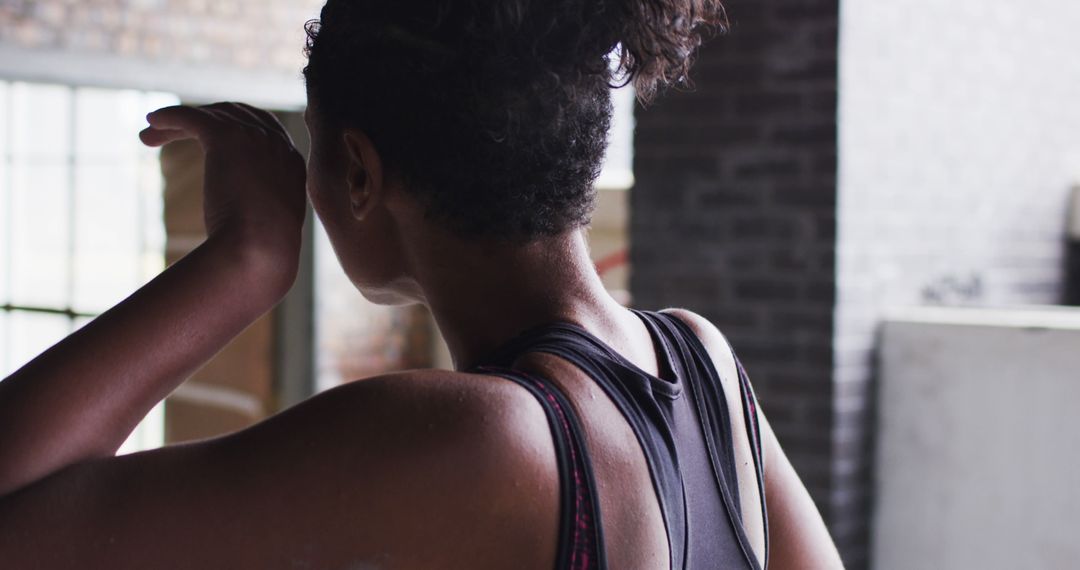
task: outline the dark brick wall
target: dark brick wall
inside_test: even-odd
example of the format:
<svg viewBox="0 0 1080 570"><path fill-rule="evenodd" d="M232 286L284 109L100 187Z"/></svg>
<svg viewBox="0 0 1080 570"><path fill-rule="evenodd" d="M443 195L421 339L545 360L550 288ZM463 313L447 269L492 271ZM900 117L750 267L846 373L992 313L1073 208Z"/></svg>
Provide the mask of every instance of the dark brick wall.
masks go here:
<svg viewBox="0 0 1080 570"><path fill-rule="evenodd" d="M733 30L704 47L692 75L697 88L670 94L637 116L634 169L637 182L631 193L631 293L642 307L684 306L703 313L726 332L754 378L765 411L827 520L848 568L868 568L873 484L874 367L878 324L886 311L912 304L995 305L1056 302L1063 297L1064 211L1080 165L1079 75L1061 73L1080 43L1071 23L1079 9L1059 4L1043 10L997 1L994 10L922 0L917 6L845 2L811 0L728 1ZM906 25L912 13L929 14L915 27Z"/></svg>
<svg viewBox="0 0 1080 570"><path fill-rule="evenodd" d="M648 308L682 306L699 312L724 330L750 372L763 407L788 454L829 523L837 525L830 503L833 493L833 314L836 286L837 63L838 9L837 1L779 0L768 2L727 1L733 30L703 47L691 76L696 87L669 93L647 109L638 111L635 138L635 185L631 192L631 292L636 305ZM857 558L859 545L841 547Z"/></svg>

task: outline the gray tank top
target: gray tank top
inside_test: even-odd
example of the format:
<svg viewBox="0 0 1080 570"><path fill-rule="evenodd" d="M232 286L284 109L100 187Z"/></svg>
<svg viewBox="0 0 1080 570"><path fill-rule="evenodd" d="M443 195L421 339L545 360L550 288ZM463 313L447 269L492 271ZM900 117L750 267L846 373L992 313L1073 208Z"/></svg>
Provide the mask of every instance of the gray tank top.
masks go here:
<svg viewBox="0 0 1080 570"><path fill-rule="evenodd" d="M560 464L561 524L557 569L606 568L601 517L592 470L581 426L564 394L549 380L509 368L519 356L535 351L559 356L581 369L602 388L626 418L643 449L664 520L670 548L670 560L672 569L761 569L742 524L730 415L721 380L705 347L691 329L678 318L660 312L634 311L647 327L660 353L659 377L646 373L582 327L571 323L552 323L526 331L496 351L477 372L500 375L529 389L537 397L548 416ZM766 522L760 436L753 393L743 368L736 358L745 427L750 438L762 510L762 520ZM765 566L769 557L766 541Z"/></svg>

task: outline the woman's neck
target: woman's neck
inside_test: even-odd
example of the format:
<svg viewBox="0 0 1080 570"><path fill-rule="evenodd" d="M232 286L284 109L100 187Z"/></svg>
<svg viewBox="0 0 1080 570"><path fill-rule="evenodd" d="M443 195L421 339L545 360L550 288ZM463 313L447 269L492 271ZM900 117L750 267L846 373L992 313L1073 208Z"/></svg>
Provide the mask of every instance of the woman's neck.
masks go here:
<svg viewBox="0 0 1080 570"><path fill-rule="evenodd" d="M439 244L413 254L418 284L448 346L456 369L465 370L482 363L481 359L528 328L555 321L571 321L594 331L612 330L625 316L620 305L607 293L590 259L583 231L579 230L523 245L481 245L450 240L439 240Z"/></svg>

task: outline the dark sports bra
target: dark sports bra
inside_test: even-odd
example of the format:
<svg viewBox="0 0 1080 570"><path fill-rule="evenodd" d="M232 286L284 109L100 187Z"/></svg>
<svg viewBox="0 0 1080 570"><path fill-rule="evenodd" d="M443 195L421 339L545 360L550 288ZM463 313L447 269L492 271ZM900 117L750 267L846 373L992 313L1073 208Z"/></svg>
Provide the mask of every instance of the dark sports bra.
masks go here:
<svg viewBox="0 0 1080 570"><path fill-rule="evenodd" d="M601 517L595 479L582 428L568 399L549 379L509 368L520 355L538 351L560 357L580 368L602 388L626 418L643 449L664 520L670 551L670 567L677 570L714 568L759 570L768 563L767 538L764 565L758 562L742 525L730 419L720 378L706 349L692 330L678 318L660 312L634 311L645 323L661 355L659 378L643 371L579 325L557 322L526 331L495 352L475 372L503 377L531 391L546 412L555 445L560 479L560 525L556 569L578 570L607 568ZM763 519L767 529L759 431L754 397L744 370L737 360L743 413L757 473Z"/></svg>

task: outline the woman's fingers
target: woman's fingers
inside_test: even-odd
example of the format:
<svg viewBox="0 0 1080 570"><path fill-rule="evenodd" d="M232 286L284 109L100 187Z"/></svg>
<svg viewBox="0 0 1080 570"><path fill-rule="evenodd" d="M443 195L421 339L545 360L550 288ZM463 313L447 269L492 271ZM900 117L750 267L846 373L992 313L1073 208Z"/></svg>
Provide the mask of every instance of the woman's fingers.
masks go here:
<svg viewBox="0 0 1080 570"><path fill-rule="evenodd" d="M221 121L206 110L199 108L181 105L161 108L150 113L146 117L148 122L153 129L163 131L185 131L189 136L200 140L204 145L211 140L219 129Z"/></svg>
<svg viewBox="0 0 1080 570"><path fill-rule="evenodd" d="M261 121L267 128L284 136L291 144L292 140L284 126L276 116L272 113L263 109L244 103L237 102L237 106L244 109L261 120Z"/></svg>
<svg viewBox="0 0 1080 570"><path fill-rule="evenodd" d="M293 140L279 120L269 111L240 102L225 102L212 104L205 107L211 108L216 112L253 127L266 134L276 134L291 146L294 146Z"/></svg>
<svg viewBox="0 0 1080 570"><path fill-rule="evenodd" d="M237 104L229 102L219 102L198 107L217 117L223 122L230 122L246 127L262 134L268 134L272 131L263 124L262 120Z"/></svg>
<svg viewBox="0 0 1080 570"><path fill-rule="evenodd" d="M187 138L195 138L203 144L204 148L230 127L239 127L266 135L274 134L279 136L292 147L293 141L283 126L272 113L246 104L229 102L220 102L196 107L180 105L162 108L146 115L150 126L140 133L140 139L149 146L160 146L172 141Z"/></svg>
<svg viewBox="0 0 1080 570"><path fill-rule="evenodd" d="M263 253L269 251L287 261L294 259L298 253L305 209L305 163L277 122L271 120L266 112L235 103L216 103L197 107L179 105L156 110L146 117L150 125L140 133L141 140L149 146L161 146L169 142L184 139L197 139L206 153L203 181L203 206L206 229L209 236L219 235L232 229L238 231L233 237L243 237L234 246L258 248Z"/></svg>
<svg viewBox="0 0 1080 570"><path fill-rule="evenodd" d="M139 133L139 137L143 144L152 147L159 147L175 140L179 140L192 137L185 131L174 129L159 129L152 127L147 127Z"/></svg>

